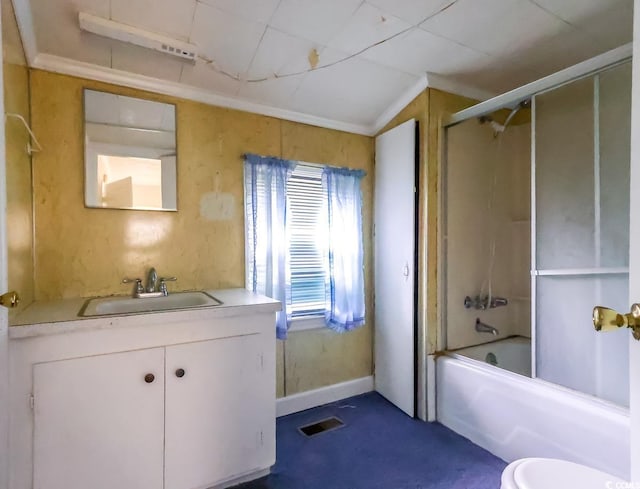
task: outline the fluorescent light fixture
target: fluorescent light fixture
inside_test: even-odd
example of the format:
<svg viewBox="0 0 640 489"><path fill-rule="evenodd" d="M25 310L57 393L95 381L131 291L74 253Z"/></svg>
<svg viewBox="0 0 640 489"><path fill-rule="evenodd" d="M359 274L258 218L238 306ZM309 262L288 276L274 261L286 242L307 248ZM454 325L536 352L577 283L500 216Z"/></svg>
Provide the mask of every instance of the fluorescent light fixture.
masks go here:
<svg viewBox="0 0 640 489"><path fill-rule="evenodd" d="M131 26L99 17L87 13L79 12L79 19L80 29L104 37L150 49L191 61L195 61L197 54L197 46L193 44L177 40Z"/></svg>

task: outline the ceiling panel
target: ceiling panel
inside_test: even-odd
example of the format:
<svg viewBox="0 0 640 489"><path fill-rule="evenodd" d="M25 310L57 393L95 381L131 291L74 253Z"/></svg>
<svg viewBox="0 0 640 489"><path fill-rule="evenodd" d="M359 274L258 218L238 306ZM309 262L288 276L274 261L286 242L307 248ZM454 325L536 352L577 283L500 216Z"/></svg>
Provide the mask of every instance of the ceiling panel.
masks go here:
<svg viewBox="0 0 640 489"><path fill-rule="evenodd" d="M316 48L317 44L313 42L286 34L269 27L267 29L257 50L248 72L248 78L254 79L272 76L276 74L282 75L301 72L310 69L309 55L312 50Z"/></svg>
<svg viewBox="0 0 640 489"><path fill-rule="evenodd" d="M363 0L281 0L281 1L269 24L273 27L287 33L325 45L346 22L361 4Z"/></svg>
<svg viewBox="0 0 640 489"><path fill-rule="evenodd" d="M363 57L384 65L407 72L417 74L431 72L443 75L449 75L473 71L490 63L492 58L485 54L471 49L451 41L418 29L415 29L403 35L375 47L363 54Z"/></svg>
<svg viewBox="0 0 640 489"><path fill-rule="evenodd" d="M253 0L198 0L202 3L219 8L225 11L239 16L249 21L263 23L268 23L280 1L281 0L261 0L257 1Z"/></svg>
<svg viewBox="0 0 640 489"><path fill-rule="evenodd" d="M555 14L566 21L578 26L586 20L596 18L609 11L618 9L621 6L633 6L633 0L564 0L560 1L556 0L531 0L535 3L547 10Z"/></svg>
<svg viewBox="0 0 640 489"><path fill-rule="evenodd" d="M320 69L307 74L294 96L292 108L301 111L356 124L370 124L401 94L417 81L417 77L384 67L360 58L353 58L326 69ZM325 52L327 59L342 57L344 53Z"/></svg>
<svg viewBox="0 0 640 489"><path fill-rule="evenodd" d="M130 25L185 41L189 38L197 0L111 0L111 19L115 21Z"/></svg>
<svg viewBox="0 0 640 489"><path fill-rule="evenodd" d="M592 38L602 51L605 51L633 41L633 4L632 0L617 1L607 10L598 15L595 15L583 18L579 26L582 29Z"/></svg>
<svg viewBox="0 0 640 489"><path fill-rule="evenodd" d="M559 35L527 48L500 60L500 66L493 71L509 82L511 88L517 87L518 78L508 71L507 68L519 67L532 73L530 81L544 77L565 68L600 54L606 50L597 46L582 32L576 29L572 29Z"/></svg>
<svg viewBox="0 0 640 489"><path fill-rule="evenodd" d="M200 53L210 60L220 69L234 75L244 75L248 69L266 28L264 24L247 21L240 17L198 2L190 41L198 45Z"/></svg>
<svg viewBox="0 0 640 489"><path fill-rule="evenodd" d="M514 62L510 63L504 60L496 60L491 64L487 65L481 69L455 75L455 79L459 82L495 94L501 94L535 80L541 77L534 71Z"/></svg>
<svg viewBox="0 0 640 489"><path fill-rule="evenodd" d="M55 2L48 0L31 0L31 7L34 13L33 18L38 51L103 66L110 66L111 58L111 41L105 39L95 35L83 32L79 29L78 14L81 11L108 18L108 2L97 0L78 0L71 2Z"/></svg>
<svg viewBox="0 0 640 489"><path fill-rule="evenodd" d="M566 23L527 0L460 0L449 8L421 25L425 30L494 56L506 56L569 28Z"/></svg>
<svg viewBox="0 0 640 489"><path fill-rule="evenodd" d="M351 123L371 124L426 71L494 93L508 90L630 41L632 37L633 0L417 0L30 0L38 52L50 54L187 85L276 107ZM198 44L202 58L193 63L80 31L77 12L81 11ZM292 77L249 83L248 79L303 72ZM309 53L314 49L319 53L318 69L310 71ZM376 47L371 44L394 37ZM355 58L351 56L365 48L369 48Z"/></svg>
<svg viewBox="0 0 640 489"><path fill-rule="evenodd" d="M338 34L329 41L328 46L350 54L356 53L378 42L397 34L402 31L411 27L411 24L385 12L376 7L372 6L367 3L363 3L354 14L341 29Z"/></svg>
<svg viewBox="0 0 640 489"><path fill-rule="evenodd" d="M185 63L176 57L142 48L137 46L118 42L114 42L112 48L112 54L111 67L115 69L121 70L170 81L175 82L179 81L182 69Z"/></svg>
<svg viewBox="0 0 640 489"><path fill-rule="evenodd" d="M451 0L367 0L367 3L378 7L384 11L396 16L414 25L419 24L428 17L436 13L447 5L451 3Z"/></svg>
<svg viewBox="0 0 640 489"><path fill-rule="evenodd" d="M253 83L243 83L240 88L238 94L240 98L244 98L267 105L275 106L279 108L288 109L292 109L292 100L302 81L306 75L298 75L296 76L269 80Z"/></svg>
<svg viewBox="0 0 640 489"><path fill-rule="evenodd" d="M180 78L180 82L185 84L204 89L220 94L232 95L235 96L239 90L240 82L217 72L202 62L198 62L195 64L189 63L185 63L182 69L182 73Z"/></svg>

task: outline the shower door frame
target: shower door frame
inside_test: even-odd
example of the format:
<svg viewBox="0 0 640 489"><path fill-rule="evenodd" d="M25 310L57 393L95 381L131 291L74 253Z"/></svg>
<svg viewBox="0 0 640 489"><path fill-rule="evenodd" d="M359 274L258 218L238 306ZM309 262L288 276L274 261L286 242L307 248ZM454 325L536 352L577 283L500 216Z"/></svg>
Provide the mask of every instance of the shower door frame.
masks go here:
<svg viewBox="0 0 640 489"><path fill-rule="evenodd" d="M513 108L526 100L531 100L531 208L530 212L531 228L531 378L536 381L543 382L563 390L582 393L536 377L536 294L537 276L556 276L605 275L628 273L628 267L617 267L551 270L538 270L536 263L536 128L536 96L564 86L581 79L594 77L595 90L594 97L595 119L597 115L598 94L597 90L599 73L632 61L633 45L630 43L508 92L443 118L444 140L441 145L441 168L439 168L438 190L439 198L438 259L439 275L444 277L444 249L445 241L443 232L445 228L446 217L444 195L446 180L444 172L447 161L447 129L468 120L490 114L498 110ZM446 310L439 313L437 351L443 351L447 348L446 325ZM438 286L439 303L446 309L446 299L444 291L445 281L440 279ZM599 157L598 138L594 136L594 172L599 171ZM597 184L594 189L595 198L599 199Z"/></svg>

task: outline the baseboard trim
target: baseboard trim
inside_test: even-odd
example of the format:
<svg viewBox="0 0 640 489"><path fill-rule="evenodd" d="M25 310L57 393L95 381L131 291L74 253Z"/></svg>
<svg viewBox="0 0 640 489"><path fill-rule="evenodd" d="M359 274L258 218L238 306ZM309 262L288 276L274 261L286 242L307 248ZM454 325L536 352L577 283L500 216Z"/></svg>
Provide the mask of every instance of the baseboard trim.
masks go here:
<svg viewBox="0 0 640 489"><path fill-rule="evenodd" d="M373 376L368 376L316 389L295 394L277 399L276 404L276 415L279 417L315 407L325 404L372 391L374 388L374 383Z"/></svg>

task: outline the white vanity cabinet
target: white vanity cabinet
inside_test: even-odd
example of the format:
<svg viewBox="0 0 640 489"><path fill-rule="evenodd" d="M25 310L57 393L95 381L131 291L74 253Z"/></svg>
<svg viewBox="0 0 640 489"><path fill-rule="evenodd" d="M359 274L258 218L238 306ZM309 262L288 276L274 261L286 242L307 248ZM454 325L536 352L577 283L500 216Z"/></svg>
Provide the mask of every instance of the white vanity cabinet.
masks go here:
<svg viewBox="0 0 640 489"><path fill-rule="evenodd" d="M218 340L166 347L165 440L165 489L202 488L214 481L228 480L237 475L257 470L273 463L275 432L274 416L270 409L263 408L273 402L273 385L265 368L265 360L259 335L249 335Z"/></svg>
<svg viewBox="0 0 640 489"><path fill-rule="evenodd" d="M34 489L71 489L78 488L107 489L133 487L144 489L162 489L164 410L164 348L145 350L42 363L34 366ZM151 383L145 382L145 375L155 375Z"/></svg>
<svg viewBox="0 0 640 489"><path fill-rule="evenodd" d="M224 487L267 474L275 461L275 313L280 307L278 302L249 295L254 307L232 306L157 314L74 320L64 324L35 324L13 329L11 348L12 411L10 489L199 489ZM236 294L241 298L250 293L243 291ZM236 295L228 294L226 304Z"/></svg>
<svg viewBox="0 0 640 489"><path fill-rule="evenodd" d="M259 409L272 402L273 390L264 367L264 356L260 335L254 334L137 351L42 363L34 366L34 489L110 489L114 488L157 489L204 488L271 465L273 451L273 416L269 409Z"/></svg>

